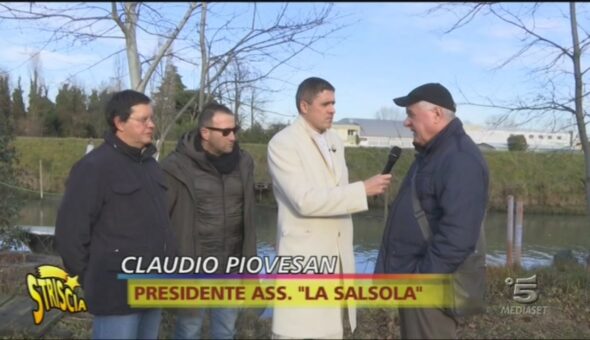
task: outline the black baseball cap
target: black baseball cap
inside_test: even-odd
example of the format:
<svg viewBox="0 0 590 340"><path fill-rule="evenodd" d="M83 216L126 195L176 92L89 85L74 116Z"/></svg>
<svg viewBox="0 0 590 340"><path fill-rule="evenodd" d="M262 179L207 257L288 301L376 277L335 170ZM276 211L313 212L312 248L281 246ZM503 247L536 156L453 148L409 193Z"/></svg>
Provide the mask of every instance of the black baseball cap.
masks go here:
<svg viewBox="0 0 590 340"><path fill-rule="evenodd" d="M444 86L438 83L427 83L414 89L406 96L393 99L396 105L403 107L407 107L420 101L426 101L450 110L456 113L456 106L451 94Z"/></svg>

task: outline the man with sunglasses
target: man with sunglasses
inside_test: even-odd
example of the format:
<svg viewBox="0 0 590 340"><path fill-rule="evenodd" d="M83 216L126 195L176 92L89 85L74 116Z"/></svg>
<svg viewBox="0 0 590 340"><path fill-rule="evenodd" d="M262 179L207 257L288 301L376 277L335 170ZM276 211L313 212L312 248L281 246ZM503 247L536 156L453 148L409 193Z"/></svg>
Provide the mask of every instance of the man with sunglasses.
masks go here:
<svg viewBox="0 0 590 340"><path fill-rule="evenodd" d="M161 163L167 177L169 210L172 226L179 244L179 255L194 257L216 257L219 262L219 274L223 273L229 256L248 257L256 256L256 238L253 220L253 211L255 202L253 170L254 164L250 155L239 147L236 134L239 129L236 123L234 114L226 106L213 103L205 106L199 117L196 129L183 135L179 140L176 149ZM231 308L202 309L182 309L177 312L177 316L174 339L193 339L201 337L201 329L205 312L210 311L210 337L214 339L233 339L239 309Z"/></svg>

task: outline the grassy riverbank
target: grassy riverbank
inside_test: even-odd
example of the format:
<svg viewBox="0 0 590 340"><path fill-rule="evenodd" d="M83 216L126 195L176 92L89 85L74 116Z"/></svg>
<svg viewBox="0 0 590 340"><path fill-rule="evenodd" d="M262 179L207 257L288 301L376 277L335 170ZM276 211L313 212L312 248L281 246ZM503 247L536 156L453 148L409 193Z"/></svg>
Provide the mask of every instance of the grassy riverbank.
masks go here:
<svg viewBox="0 0 590 340"><path fill-rule="evenodd" d="M583 155L579 153L489 152L485 152L485 157L489 165L491 177L490 208L494 210L505 210L506 195L516 195L524 200L527 212L566 213L584 213ZM22 186L34 192L39 192L39 164L41 159L43 170L43 187L46 193L63 193L64 184L71 167L84 153L87 140L75 138L40 138L18 137L15 142L20 161L19 167ZM346 148L346 154L350 180L354 181L368 178L381 170L387 158L388 148ZM253 156L255 163L255 177L257 182L270 182L266 158L266 144L244 144L243 147ZM413 158L413 150L405 150L394 170L394 181L390 191L385 198L388 202L394 196ZM160 159L166 156L175 146L176 142L166 142ZM383 206L384 197L371 199L372 206ZM272 194L264 198L272 202ZM96 140L96 145L102 141Z"/></svg>
<svg viewBox="0 0 590 340"><path fill-rule="evenodd" d="M472 339L517 339L540 338L554 339L559 338L590 338L590 271L577 265L558 269L553 267L530 270L512 270L504 268L492 267L487 269L487 290L486 294L487 308L486 314L460 319L459 338ZM394 309L360 309L358 315L358 326L353 335L346 330L345 339L400 339L398 318ZM53 257L37 258L15 264L12 256L10 262L4 261L0 252L0 269L4 274L0 283L0 294L14 294L26 296L25 273L32 273L40 263L50 263L61 266L59 258ZM524 278L537 274L538 291L538 300L531 305L544 312L540 314L520 313L508 313L509 306L522 306L512 300L513 289L505 284L505 278ZM43 338L49 339L72 338L90 338L92 316L86 313L78 314L64 314L63 318L50 328ZM238 322L236 338L246 339L271 338L271 317L259 318L258 311L250 310L242 315ZM169 309L165 311L159 338L171 338L174 318ZM29 338L25 330L3 337L8 339ZM209 324L206 320L204 328Z"/></svg>

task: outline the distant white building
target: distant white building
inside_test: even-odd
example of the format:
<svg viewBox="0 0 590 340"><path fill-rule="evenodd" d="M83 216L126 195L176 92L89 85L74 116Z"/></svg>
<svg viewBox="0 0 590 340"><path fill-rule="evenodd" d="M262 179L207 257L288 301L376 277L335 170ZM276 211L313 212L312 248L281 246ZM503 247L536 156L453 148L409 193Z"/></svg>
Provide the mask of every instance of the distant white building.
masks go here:
<svg viewBox="0 0 590 340"><path fill-rule="evenodd" d="M404 126L402 121L350 118L345 118L333 124L333 128L343 140L346 146L383 147L390 147L394 145L404 148L412 148L413 135L411 131Z"/></svg>
<svg viewBox="0 0 590 340"><path fill-rule="evenodd" d="M528 150L537 151L558 150L573 149L573 132L549 132L520 129L509 129L505 128L495 129L487 128L474 125L465 125L464 127L467 134L478 144L484 143L500 150L508 150L507 140L512 135L523 135L527 142Z"/></svg>
<svg viewBox="0 0 590 340"><path fill-rule="evenodd" d="M351 118L344 118L334 123L333 128L342 139L346 146L387 147L398 146L402 148L413 148L413 133L403 125L403 121ZM476 144L488 149L508 150L507 140L512 135L524 135L528 145L528 149L534 151L559 150L568 150L576 148L573 141L573 132L548 132L518 129L493 129L474 125L466 124L464 128L467 134L473 139Z"/></svg>

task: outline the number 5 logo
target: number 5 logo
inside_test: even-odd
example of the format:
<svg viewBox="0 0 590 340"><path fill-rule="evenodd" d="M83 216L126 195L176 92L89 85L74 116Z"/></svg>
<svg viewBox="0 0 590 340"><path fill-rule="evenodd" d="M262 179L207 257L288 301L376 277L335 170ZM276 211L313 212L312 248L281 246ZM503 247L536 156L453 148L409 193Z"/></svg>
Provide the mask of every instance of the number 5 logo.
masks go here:
<svg viewBox="0 0 590 340"><path fill-rule="evenodd" d="M515 284L513 279L509 277L505 279L506 285L510 286L514 285L513 298L514 301L525 304L529 304L534 302L538 300L536 274L528 278L517 278Z"/></svg>

